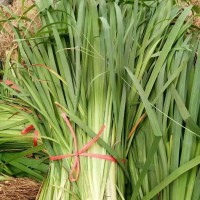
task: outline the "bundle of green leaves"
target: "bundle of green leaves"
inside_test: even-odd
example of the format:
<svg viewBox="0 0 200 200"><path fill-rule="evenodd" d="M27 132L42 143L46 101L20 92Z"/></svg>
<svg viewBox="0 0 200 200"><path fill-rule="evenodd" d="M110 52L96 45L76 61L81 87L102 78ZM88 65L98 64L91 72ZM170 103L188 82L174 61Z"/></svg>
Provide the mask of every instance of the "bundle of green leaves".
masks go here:
<svg viewBox="0 0 200 200"><path fill-rule="evenodd" d="M51 160L48 176L44 181L40 195L40 199L78 199L99 200L108 198L113 200L118 199L151 199L156 195L163 199L177 199L177 195L182 195L183 199L193 198L198 200L199 195L197 187L199 180L198 170L196 166L200 163L198 138L200 133L198 123L199 108L198 75L199 58L195 61L196 53L200 48L198 35L192 34L190 30L192 23L188 17L193 7L182 9L167 0L161 1L131 1L61 0L54 2L50 0L43 1L37 0L36 3L43 26L34 35L29 32L27 27L20 20L19 27L13 27L19 50L19 57L11 66L9 60L12 50L8 56L5 68L2 95L8 93L17 97L10 100L4 98L4 104L9 102L15 106L15 110L23 115L35 128L39 132L46 150ZM18 87L18 91L6 85L6 80L12 81ZM188 179L193 183L193 188L186 188ZM181 187L179 181L184 182ZM34 19L30 19L34 24Z"/></svg>
<svg viewBox="0 0 200 200"><path fill-rule="evenodd" d="M35 137L33 133L29 133L26 135L21 134L25 128L28 124L28 120L18 113L15 113L15 109L11 106L2 103L1 100L0 111L0 173L3 177L7 179L7 176L20 177L30 177L39 181L43 181L45 175L46 175L48 168L48 164L47 155L43 152L44 148L41 142L41 139L37 138L37 145L38 146L34 147L34 137Z"/></svg>

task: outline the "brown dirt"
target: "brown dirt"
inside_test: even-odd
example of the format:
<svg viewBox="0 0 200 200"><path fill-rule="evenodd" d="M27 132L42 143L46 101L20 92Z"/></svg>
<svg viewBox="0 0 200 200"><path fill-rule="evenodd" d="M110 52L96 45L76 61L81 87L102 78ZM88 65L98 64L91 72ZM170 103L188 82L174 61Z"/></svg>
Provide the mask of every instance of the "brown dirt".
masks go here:
<svg viewBox="0 0 200 200"><path fill-rule="evenodd" d="M3 200L35 200L39 190L40 186L40 184L34 181L27 178L13 178L13 179L6 181L4 181L0 182L0 199Z"/></svg>

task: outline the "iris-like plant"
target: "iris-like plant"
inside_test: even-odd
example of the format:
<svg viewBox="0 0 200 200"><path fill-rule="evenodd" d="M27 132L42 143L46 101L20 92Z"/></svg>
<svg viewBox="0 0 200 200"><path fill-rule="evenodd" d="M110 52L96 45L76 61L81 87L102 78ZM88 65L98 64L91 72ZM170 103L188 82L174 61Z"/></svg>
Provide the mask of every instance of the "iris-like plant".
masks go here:
<svg viewBox="0 0 200 200"><path fill-rule="evenodd" d="M177 199L177 195L182 195L182 199L197 198L199 194L197 188L199 179L197 166L200 162L198 150L198 139L199 135L198 116L199 107L198 76L199 57L194 63L196 53L200 48L198 35L190 33L191 21L187 19L192 7L188 7L183 10L169 1L129 1L61 0L56 2L48 1L36 1L43 26L33 36L21 22L18 28L13 27L18 44L19 52L19 59L10 67L8 58L6 64L3 87L12 95L17 96L12 101L16 110L22 114L35 128L39 132L46 150L51 160L48 175L44 181L39 199L84 199L99 200L108 198L113 200L118 199L151 199L157 195L162 199ZM6 78L12 81L18 86L19 92L5 85ZM188 180L193 184L192 189L187 187ZM185 184L180 186L180 181ZM5 89L2 94L6 95Z"/></svg>

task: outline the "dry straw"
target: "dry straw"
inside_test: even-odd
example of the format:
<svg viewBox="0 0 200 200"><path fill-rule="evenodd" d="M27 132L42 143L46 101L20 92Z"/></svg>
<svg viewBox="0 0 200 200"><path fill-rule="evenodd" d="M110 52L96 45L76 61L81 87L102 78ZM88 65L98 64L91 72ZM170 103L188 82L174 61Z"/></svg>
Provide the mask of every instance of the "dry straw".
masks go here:
<svg viewBox="0 0 200 200"><path fill-rule="evenodd" d="M7 6L7 7L0 7L0 21L1 19L0 28L0 42L1 40L0 47L0 60L4 61L10 49L11 50L14 46L15 50L12 55L12 60L16 59L18 55L17 50L17 44L14 40L14 33L8 21L3 21L4 18L5 20L5 16L9 19L15 15L15 19L10 20L10 23L17 28L19 20L22 20L21 18L29 7L33 6L34 2L34 0L26 0L23 5L22 1L20 0L13 0L12 4ZM29 9L31 10L24 15L29 19L34 19L34 22L30 20L31 21L23 20L24 26L29 27L29 28L31 32L34 32L34 26L40 27L41 23L39 17L36 17L38 11L35 9ZM7 9L8 6L9 10L9 12Z"/></svg>

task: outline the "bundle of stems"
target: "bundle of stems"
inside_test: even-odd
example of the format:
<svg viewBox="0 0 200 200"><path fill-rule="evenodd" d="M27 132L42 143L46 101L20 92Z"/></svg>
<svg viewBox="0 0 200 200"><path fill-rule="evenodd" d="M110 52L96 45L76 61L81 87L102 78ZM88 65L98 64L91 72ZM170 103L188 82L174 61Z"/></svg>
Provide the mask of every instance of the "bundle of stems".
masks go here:
<svg viewBox="0 0 200 200"><path fill-rule="evenodd" d="M43 152L44 146L43 146L40 138L37 139L37 145L38 146L34 147L34 134L29 132L26 136L21 134L24 129L28 124L28 120L18 113L16 113L15 109L11 106L2 103L1 100L0 111L0 164L1 168L2 180L8 178L8 176L19 177L30 177L39 181L43 181L45 175L46 175L48 168L48 164L47 155Z"/></svg>
<svg viewBox="0 0 200 200"><path fill-rule="evenodd" d="M33 140L34 138L33 134L24 135L24 137L21 133L21 132L28 124L28 120L26 119L21 115L21 116L13 112L12 113L12 108L6 105L4 105L1 101L0 110L0 142L1 146L0 147L0 151L15 151L24 150L29 148L33 146Z"/></svg>
<svg viewBox="0 0 200 200"><path fill-rule="evenodd" d="M120 24L122 20L121 12L119 6L112 3L105 7L106 2L102 1L99 6L96 1L85 2L87 1L59 1L52 7L44 11L42 7L41 9L44 14L41 18L44 26L32 37L23 25L20 27L26 34L26 38L31 37L28 41L23 39L18 30L14 29L19 43L19 47L21 58L12 69L14 73L13 77L8 69L4 74L4 80L9 79L17 84L20 92L16 92L11 88L7 88L11 93L23 101L24 105L31 109L31 114L26 112L20 111L29 121L41 135L44 144L49 156L58 156L70 153L76 153L74 149L76 145L71 137L69 127L65 122L63 116L67 115L74 130L78 143L78 150L82 147L89 141L105 126L101 137L93 145L89 146L87 152L91 155L102 156L103 159L79 156L81 173L76 165L75 174L72 174L74 158L66 158L51 162L49 173L45 181L40 195L40 199L72 199L76 198L85 199L103 199L107 196L114 200L124 195L125 189L125 180L124 175L127 171L122 160L125 155L125 143L123 125L123 118L125 107L126 95L126 91L121 78L124 72L122 63L118 65L117 74L115 74L115 63L122 62L122 55L113 55L114 47L112 43L111 34L114 34L118 41L116 43L123 43L122 30L120 30ZM112 14L109 19L114 27L116 22L119 23L113 33L110 32L106 14L107 10L111 10ZM111 161L106 160L107 157L112 158L116 158ZM39 8L49 4L43 5L38 3ZM99 16L101 22L101 27L99 27ZM120 16L115 17L115 13ZM73 183L73 179L78 180Z"/></svg>
<svg viewBox="0 0 200 200"><path fill-rule="evenodd" d="M199 80L198 82L200 58L195 56L199 54L200 48L200 41L195 35L192 40L190 36L183 39L182 37L179 43L177 43L177 50L173 51L166 60L166 64L163 68L163 73L159 74L155 87L157 88L157 95L165 88L165 92L157 99L159 101L154 104L155 100L155 94L152 95L152 106L156 109L160 122L160 127L162 125L163 135L159 144L158 149L154 155L148 154L150 151L150 144L153 144L153 138L154 132L150 125L149 120L143 117L145 114L140 118L141 123L134 134L135 134L135 138L129 152L129 167L132 179L136 186L132 195L132 199L153 199L154 195L156 200L158 198L165 199L200 199L200 193L198 189L199 179L199 174L198 165L200 164L199 143L199 137L200 133L198 117L199 119ZM152 158L151 162L143 175L149 155ZM170 82L168 89L165 87ZM185 48L186 44L190 49Z"/></svg>
<svg viewBox="0 0 200 200"><path fill-rule="evenodd" d="M39 199L86 199L91 200L114 199L150 199L158 194L162 199L176 198L176 187L185 192L186 184L181 188L177 178L193 167L193 180L195 180L198 169L194 167L200 162L196 148L198 139L193 135L198 133L197 114L193 117L192 110L186 108L197 100L193 93L198 86L194 73L195 68L193 63L198 44L194 45L198 37L192 35L187 31L191 26L190 20L184 23L191 11L192 7L188 7L183 10L167 0L159 1L111 1L81 0L55 1L36 1L43 26L33 36L21 21L18 28L13 27L18 45L20 58L11 66L8 58L5 67L3 87L10 93L18 98L10 100L4 99L15 105L16 111L21 113L35 128L39 132L46 150L51 160L48 175L43 184ZM183 133L185 142L189 138L191 151L189 156L184 153L184 144L174 145L182 139ZM18 86L19 92L5 85L6 78L12 81ZM184 133L185 123L193 133ZM187 183L187 175L183 174L180 179ZM183 160L179 164L179 155L181 149ZM185 87L189 93L181 95ZM190 161L192 154L197 156ZM198 184L199 178L197 178L194 187ZM189 85L183 87L183 81ZM175 124L168 118L176 120ZM196 141L193 147L194 136ZM194 109L198 110L198 104ZM19 17L14 14L13 18Z"/></svg>
<svg viewBox="0 0 200 200"><path fill-rule="evenodd" d="M198 119L199 117L199 85L198 81L199 61L199 50L200 46L198 29L193 29L189 34L188 30L192 25L190 19L185 24L185 20L192 9L188 6L182 13L168 1L157 6L152 17L149 18L147 25L141 26L135 30L136 43L141 44L132 58L134 60L135 66L133 70L128 71L130 77L133 82L128 82L130 90L128 106L127 113L126 127L128 130L130 140L127 149L131 179L133 180L133 191L131 194L131 199L180 199L199 199L200 195L197 189L197 185L199 180L199 174L197 165L199 165L198 139L200 132ZM148 100L150 105L156 112L156 122L160 125L156 128L151 124L153 123L148 114L147 101ZM134 18L138 22L143 20ZM142 9L138 9L139 14Z"/></svg>

